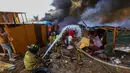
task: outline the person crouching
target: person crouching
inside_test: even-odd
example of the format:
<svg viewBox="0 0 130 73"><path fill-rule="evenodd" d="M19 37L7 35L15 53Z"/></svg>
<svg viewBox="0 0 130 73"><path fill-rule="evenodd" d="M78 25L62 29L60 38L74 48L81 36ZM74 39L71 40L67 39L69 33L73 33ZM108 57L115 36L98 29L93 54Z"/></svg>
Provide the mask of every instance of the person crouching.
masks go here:
<svg viewBox="0 0 130 73"><path fill-rule="evenodd" d="M31 71L31 70L41 67L42 65L40 57L37 55L39 55L39 51L40 49L38 48L40 47L35 44L31 44L30 46L27 46L28 50L25 55L24 60L24 64L26 69Z"/></svg>

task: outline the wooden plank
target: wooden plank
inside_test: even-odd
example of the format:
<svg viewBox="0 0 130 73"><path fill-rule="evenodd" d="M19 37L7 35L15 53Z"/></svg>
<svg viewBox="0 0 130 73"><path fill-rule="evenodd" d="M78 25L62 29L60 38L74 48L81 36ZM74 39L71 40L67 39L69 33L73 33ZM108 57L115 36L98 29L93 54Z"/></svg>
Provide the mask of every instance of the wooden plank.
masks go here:
<svg viewBox="0 0 130 73"><path fill-rule="evenodd" d="M26 22L28 22L27 15L25 13Z"/></svg>
<svg viewBox="0 0 130 73"><path fill-rule="evenodd" d="M27 25L25 25L26 33L27 33L28 43L29 45L32 44L36 43L36 36L34 26L34 24L29 25L31 24Z"/></svg>
<svg viewBox="0 0 130 73"><path fill-rule="evenodd" d="M47 29L46 25L42 25L41 27L42 39L43 43L46 44L47 44L47 38L48 40L47 35Z"/></svg>
<svg viewBox="0 0 130 73"><path fill-rule="evenodd" d="M8 34L9 35L11 34L8 32L8 28L7 24L3 25L6 27L4 28L5 30ZM13 44L11 42L10 44L12 47L14 53L16 53L16 51L14 47L12 46Z"/></svg>
<svg viewBox="0 0 130 73"><path fill-rule="evenodd" d="M38 43L38 45L39 43L41 47L44 46L42 39L41 26L43 25L35 24L35 29L36 39Z"/></svg>
<svg viewBox="0 0 130 73"><path fill-rule="evenodd" d="M18 23L20 23L20 19L18 13L16 13L16 18L17 16Z"/></svg>
<svg viewBox="0 0 130 73"><path fill-rule="evenodd" d="M117 32L117 28L115 26L113 36L113 47L115 47L116 41L116 37L117 33L115 32Z"/></svg>
<svg viewBox="0 0 130 73"><path fill-rule="evenodd" d="M10 23L14 23L13 17L14 17L13 13L8 13L8 18L10 22Z"/></svg>
<svg viewBox="0 0 130 73"><path fill-rule="evenodd" d="M13 14L14 16L15 21L16 19L16 24L19 23L18 19L15 13Z"/></svg>
<svg viewBox="0 0 130 73"><path fill-rule="evenodd" d="M4 14L0 13L0 23L4 23L5 21L3 17L3 15Z"/></svg>
<svg viewBox="0 0 130 73"><path fill-rule="evenodd" d="M22 19L22 20L24 24L24 19L22 13L21 15Z"/></svg>

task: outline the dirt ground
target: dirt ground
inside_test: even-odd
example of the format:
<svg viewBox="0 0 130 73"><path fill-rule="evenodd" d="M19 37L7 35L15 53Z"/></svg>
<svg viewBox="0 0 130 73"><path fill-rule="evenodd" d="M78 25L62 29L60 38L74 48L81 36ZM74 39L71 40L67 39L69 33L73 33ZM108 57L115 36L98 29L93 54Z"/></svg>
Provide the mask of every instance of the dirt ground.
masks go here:
<svg viewBox="0 0 130 73"><path fill-rule="evenodd" d="M75 62L68 62L70 61L66 59L66 60L57 59L56 62L58 62L62 64L58 65L58 63L55 64L55 67L51 68L50 69L51 73L110 73L105 69L97 62L85 56L84 57L83 59L82 57L82 62L78 64L76 63L78 62L73 61ZM20 59L18 60L13 63L10 64L14 64L16 67L16 69L11 71L6 70L3 72L1 73L30 73L30 72L26 70L24 66L23 59ZM58 61L62 61L62 63L60 62Z"/></svg>
<svg viewBox="0 0 130 73"><path fill-rule="evenodd" d="M94 60L83 54L82 55L80 61L76 60L78 59L74 57L73 61L71 61L71 59L67 57L68 58L64 57L61 57L61 53L60 56L60 58L50 58L51 64L49 65L49 69L51 73L120 73L118 72L109 72L113 70L111 69L107 69L107 67L106 67L102 64ZM23 61L23 57L19 56L15 62L11 62L7 61L7 59L5 58L1 59L3 61L7 63L14 64L16 68L13 70L12 71L6 70L3 72L1 73L31 73L25 69ZM52 54L53 56L56 54ZM0 57L1 58L1 55Z"/></svg>
<svg viewBox="0 0 130 73"><path fill-rule="evenodd" d="M78 63L77 62L76 60L72 62L68 62L70 61L65 59L66 60L62 60L62 62L59 67L57 64L55 65L57 65L56 68L53 68L49 70L53 73L110 73L105 69L97 62L87 57L83 57L85 58L82 58L82 61ZM57 61L59 61L58 59Z"/></svg>
<svg viewBox="0 0 130 73"><path fill-rule="evenodd" d="M64 63L65 59L64 61L62 60L62 65L61 66L55 65L55 68L49 70L53 72L51 73L110 73L105 69L97 62L87 57L83 57L85 58L81 58L84 59L82 63L80 64L75 63L77 62L67 62L69 63L65 62ZM1 73L31 73L29 71L25 70L24 63L23 64L23 59L20 59L18 60L13 63L10 64L14 64L16 67L16 69L11 71L6 70L3 72ZM61 60L57 60L57 62L61 61Z"/></svg>

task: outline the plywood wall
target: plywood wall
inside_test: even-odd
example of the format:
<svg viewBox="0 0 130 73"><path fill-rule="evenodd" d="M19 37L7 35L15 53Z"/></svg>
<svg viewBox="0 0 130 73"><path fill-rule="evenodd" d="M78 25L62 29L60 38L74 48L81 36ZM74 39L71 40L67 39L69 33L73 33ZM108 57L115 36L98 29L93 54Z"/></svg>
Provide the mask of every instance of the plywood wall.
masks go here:
<svg viewBox="0 0 130 73"><path fill-rule="evenodd" d="M38 44L42 47L44 45L42 39L41 26L40 24L35 24L35 27L36 37Z"/></svg>
<svg viewBox="0 0 130 73"><path fill-rule="evenodd" d="M13 48L14 53L16 53L25 54L25 53L27 50L27 45L29 45L36 42L36 38L34 29L34 25L22 25L20 26L11 28L5 29L7 33L8 31L9 35L11 35L13 38L14 39L11 43L11 45Z"/></svg>
<svg viewBox="0 0 130 73"><path fill-rule="evenodd" d="M13 37L14 40L11 42L11 45L13 49L14 53L19 53L24 54L27 49L26 47L28 43L25 29L24 30L24 26L18 26L20 27L16 27L5 29L7 33L8 32L9 35Z"/></svg>
<svg viewBox="0 0 130 73"><path fill-rule="evenodd" d="M39 25L31 24L25 25L26 24L15 27L9 27L4 30L9 33L9 35L13 37L14 40L11 42L11 45L13 48L14 53L26 54L25 53L27 50L27 45L33 44L34 43L39 42L39 40L43 42L44 43L40 43L44 45L47 44L47 29L46 25ZM40 38L42 39L39 39Z"/></svg>
<svg viewBox="0 0 130 73"><path fill-rule="evenodd" d="M32 25L29 24L27 25L25 25L26 35L27 33L28 44L31 44L36 43L36 36L34 26L34 24L30 24Z"/></svg>
<svg viewBox="0 0 130 73"><path fill-rule="evenodd" d="M47 29L46 25L42 25L41 28L42 36L42 40L44 44L47 44Z"/></svg>

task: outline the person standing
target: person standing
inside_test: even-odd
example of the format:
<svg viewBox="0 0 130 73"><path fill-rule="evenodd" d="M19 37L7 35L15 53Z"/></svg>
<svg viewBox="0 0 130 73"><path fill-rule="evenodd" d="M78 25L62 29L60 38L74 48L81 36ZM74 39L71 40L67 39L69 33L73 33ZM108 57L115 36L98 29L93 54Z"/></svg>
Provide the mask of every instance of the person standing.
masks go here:
<svg viewBox="0 0 130 73"><path fill-rule="evenodd" d="M5 32L1 29L0 30L0 44L3 49L5 56L6 54L6 49L8 51L9 59L9 61L15 61L15 60L12 55L12 48L10 44L10 42L14 39Z"/></svg>

